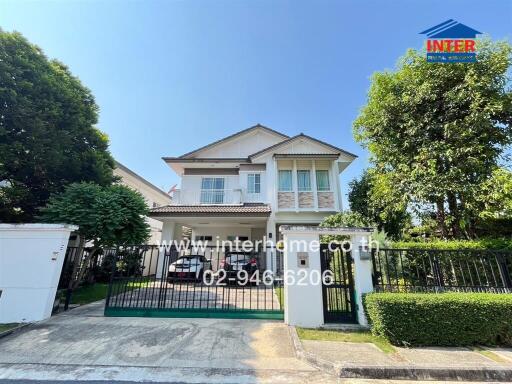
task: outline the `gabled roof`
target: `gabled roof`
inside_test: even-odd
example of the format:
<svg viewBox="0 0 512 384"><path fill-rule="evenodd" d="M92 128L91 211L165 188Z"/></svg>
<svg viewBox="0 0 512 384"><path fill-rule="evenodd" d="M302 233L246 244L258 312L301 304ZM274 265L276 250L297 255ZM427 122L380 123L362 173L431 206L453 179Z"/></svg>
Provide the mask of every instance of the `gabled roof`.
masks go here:
<svg viewBox="0 0 512 384"><path fill-rule="evenodd" d="M207 145L194 150L190 152L183 154L177 158L187 158L193 156L199 152L230 140L255 130L263 130L276 135L280 136L284 139L288 139L289 136L262 125L258 123L258 124L221 139Z"/></svg>
<svg viewBox="0 0 512 384"><path fill-rule="evenodd" d="M301 138L305 138L320 144L336 151L342 154L346 155L355 159L358 156L342 149L320 140L304 134L300 132L300 134L292 137L288 139L257 152L249 156L249 159L252 159L265 153L283 146L289 144L294 141Z"/></svg>
<svg viewBox="0 0 512 384"><path fill-rule="evenodd" d="M422 32L419 34L426 34L429 39L457 38L475 38L477 34L483 34L476 30L456 21L452 19L448 20Z"/></svg>

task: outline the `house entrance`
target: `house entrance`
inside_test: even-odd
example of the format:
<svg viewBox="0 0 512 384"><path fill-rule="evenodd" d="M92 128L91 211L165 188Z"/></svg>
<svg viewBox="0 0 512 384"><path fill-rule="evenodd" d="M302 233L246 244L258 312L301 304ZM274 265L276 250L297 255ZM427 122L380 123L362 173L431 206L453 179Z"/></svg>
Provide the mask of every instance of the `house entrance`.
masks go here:
<svg viewBox="0 0 512 384"><path fill-rule="evenodd" d="M356 323L356 318L355 301L354 297L353 262L350 252L343 252L341 244L331 244L330 249L328 244L321 244L320 251L320 262L322 273L328 271L331 278L327 281L323 280L322 289L324 316L324 320L327 324L331 322L338 323Z"/></svg>

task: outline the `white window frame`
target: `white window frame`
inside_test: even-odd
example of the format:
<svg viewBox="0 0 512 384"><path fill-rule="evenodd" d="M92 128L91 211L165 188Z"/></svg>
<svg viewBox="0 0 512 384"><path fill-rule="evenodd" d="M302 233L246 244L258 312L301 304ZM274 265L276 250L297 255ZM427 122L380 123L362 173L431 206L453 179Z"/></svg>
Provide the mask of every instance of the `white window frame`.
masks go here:
<svg viewBox="0 0 512 384"><path fill-rule="evenodd" d="M226 181L224 177L202 177L201 182L200 204L223 204L225 199L225 185ZM212 180L211 185L213 187L217 187L217 180L222 180L222 189L219 188L205 188L205 180Z"/></svg>
<svg viewBox="0 0 512 384"><path fill-rule="evenodd" d="M278 172L278 191L281 192L293 192L293 174L292 170L288 169L279 169ZM281 186L281 181L280 176L283 171L283 173L285 172L289 173L290 177L290 189L282 189Z"/></svg>
<svg viewBox="0 0 512 384"><path fill-rule="evenodd" d="M262 185L261 181L262 177L261 178L261 173L248 173L247 176L247 193L250 194L260 194ZM258 188L255 187L257 186ZM252 186L252 191L251 189Z"/></svg>
<svg viewBox="0 0 512 384"><path fill-rule="evenodd" d="M330 171L326 169L318 169L315 171L315 175L317 187L317 191L320 192L332 192L333 190L332 183L330 175ZM320 189L317 176L318 172L326 172L327 175L328 189Z"/></svg>
<svg viewBox="0 0 512 384"><path fill-rule="evenodd" d="M311 192L312 190L311 169L299 169L301 170L297 170L297 190L300 192ZM299 172L300 173L307 173L309 176L309 189L301 189L300 184Z"/></svg>

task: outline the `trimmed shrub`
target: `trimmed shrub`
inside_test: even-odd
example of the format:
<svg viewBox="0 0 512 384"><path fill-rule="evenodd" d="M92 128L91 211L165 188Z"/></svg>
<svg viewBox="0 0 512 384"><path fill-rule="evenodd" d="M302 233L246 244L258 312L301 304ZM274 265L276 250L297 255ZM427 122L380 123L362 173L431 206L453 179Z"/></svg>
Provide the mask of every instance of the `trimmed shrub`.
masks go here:
<svg viewBox="0 0 512 384"><path fill-rule="evenodd" d="M419 241L393 242L389 248L410 249L433 249L448 250L481 249L504 250L512 250L512 239L506 238L485 238L477 240L441 240Z"/></svg>
<svg viewBox="0 0 512 384"><path fill-rule="evenodd" d="M372 333L378 336L383 336L395 345L420 346L456 346L479 345L497 345L512 346L512 294L472 293L448 293L438 294L422 293L418 294L404 293L372 293L365 296L365 308L371 325Z"/></svg>

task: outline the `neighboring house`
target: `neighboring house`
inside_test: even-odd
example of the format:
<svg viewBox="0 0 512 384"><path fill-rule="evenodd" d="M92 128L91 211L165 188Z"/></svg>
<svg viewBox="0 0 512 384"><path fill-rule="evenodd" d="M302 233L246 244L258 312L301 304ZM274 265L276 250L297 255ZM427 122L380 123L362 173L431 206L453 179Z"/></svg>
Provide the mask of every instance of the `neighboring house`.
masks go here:
<svg viewBox="0 0 512 384"><path fill-rule="evenodd" d="M149 208L155 208L171 204L171 197L166 193L131 170L117 161L115 163L114 175L115 175L121 178L121 183L137 191L143 195L147 203ZM162 226L162 222L149 217L148 216L147 221L151 228L151 236L147 244L156 244L161 240Z"/></svg>
<svg viewBox="0 0 512 384"><path fill-rule="evenodd" d="M252 127L178 157L163 157L164 161L181 177L181 189L175 191L171 204L151 209L150 216L163 222L162 240L181 240L184 228L191 228L193 240L208 240L215 245L216 240L260 240L265 238L275 243L279 235L278 226L285 224L302 224L317 225L327 216L342 210L342 202L339 175L357 156L333 145L303 134L291 137L258 124Z"/></svg>

